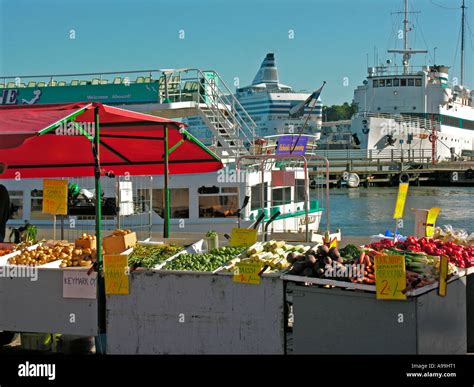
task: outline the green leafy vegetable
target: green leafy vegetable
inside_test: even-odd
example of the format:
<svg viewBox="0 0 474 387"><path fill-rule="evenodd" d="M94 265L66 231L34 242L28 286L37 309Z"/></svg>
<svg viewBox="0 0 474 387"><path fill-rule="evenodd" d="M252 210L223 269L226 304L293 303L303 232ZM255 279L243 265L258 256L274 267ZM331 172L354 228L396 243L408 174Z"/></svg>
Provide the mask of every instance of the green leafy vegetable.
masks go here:
<svg viewBox="0 0 474 387"><path fill-rule="evenodd" d="M207 253L191 254L188 253L182 254L166 264L163 268L165 270L202 271L211 272L217 269L247 249L244 247L221 247L217 249L214 249Z"/></svg>
<svg viewBox="0 0 474 387"><path fill-rule="evenodd" d="M161 263L168 258L183 250L181 246L165 244L161 245L147 246L141 245L137 245L132 252L129 257L128 262L130 266L142 267L147 268L151 268Z"/></svg>

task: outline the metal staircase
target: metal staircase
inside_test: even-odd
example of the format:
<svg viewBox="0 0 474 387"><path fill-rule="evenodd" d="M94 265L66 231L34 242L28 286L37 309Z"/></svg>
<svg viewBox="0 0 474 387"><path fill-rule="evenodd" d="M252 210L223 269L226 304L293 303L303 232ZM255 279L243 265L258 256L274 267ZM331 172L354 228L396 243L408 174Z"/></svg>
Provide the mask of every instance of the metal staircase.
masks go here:
<svg viewBox="0 0 474 387"><path fill-rule="evenodd" d="M203 71L197 70L201 81L201 91L198 93L199 97L199 114L205 123L209 128L214 138L213 144L217 153L224 157L233 158L250 154L255 135L256 124L241 105L227 86L222 78L214 71Z"/></svg>

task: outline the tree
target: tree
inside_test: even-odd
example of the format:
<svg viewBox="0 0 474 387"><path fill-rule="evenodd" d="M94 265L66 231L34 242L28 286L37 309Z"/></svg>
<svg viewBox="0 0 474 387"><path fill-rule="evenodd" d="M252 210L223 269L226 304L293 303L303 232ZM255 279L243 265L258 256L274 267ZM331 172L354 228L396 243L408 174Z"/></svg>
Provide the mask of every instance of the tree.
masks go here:
<svg viewBox="0 0 474 387"><path fill-rule="evenodd" d="M357 110L356 105L352 103L349 105L346 101L341 105L323 106L322 115L323 113L323 121L330 121L349 120L352 116Z"/></svg>

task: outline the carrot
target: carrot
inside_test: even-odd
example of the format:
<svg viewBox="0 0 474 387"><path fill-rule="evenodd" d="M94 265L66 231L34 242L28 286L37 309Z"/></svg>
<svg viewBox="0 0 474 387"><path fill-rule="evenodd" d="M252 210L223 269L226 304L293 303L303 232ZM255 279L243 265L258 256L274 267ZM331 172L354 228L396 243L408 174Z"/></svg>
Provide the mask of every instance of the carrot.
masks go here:
<svg viewBox="0 0 474 387"><path fill-rule="evenodd" d="M369 274L366 276L370 279L376 280L375 279L375 275L373 274Z"/></svg>
<svg viewBox="0 0 474 387"><path fill-rule="evenodd" d="M375 280L373 279L366 279L363 281L367 284L375 284Z"/></svg>

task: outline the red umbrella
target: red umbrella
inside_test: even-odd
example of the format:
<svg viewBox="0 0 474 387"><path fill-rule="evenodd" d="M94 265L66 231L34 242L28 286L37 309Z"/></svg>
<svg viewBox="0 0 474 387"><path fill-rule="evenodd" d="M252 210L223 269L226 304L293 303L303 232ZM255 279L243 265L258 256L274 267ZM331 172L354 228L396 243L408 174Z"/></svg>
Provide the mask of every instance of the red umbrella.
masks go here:
<svg viewBox="0 0 474 387"><path fill-rule="evenodd" d="M96 193L100 192L100 175L105 173L139 175L165 174L165 219L164 236L169 238L169 221L170 215L168 181L168 174L203 173L215 171L223 168L220 159L184 129L185 125L179 122L96 103L75 103L71 104L39 105L25 105L0 107L0 162L6 165L6 170L0 170L0 178L80 177L85 176L96 176ZM96 206L97 223L96 230L98 241L100 240L100 226L101 212L99 199Z"/></svg>
<svg viewBox="0 0 474 387"><path fill-rule="evenodd" d="M17 176L24 178L51 177L78 177L94 175L94 156L90 149L94 133L94 111L97 106L100 122L99 145L100 163L102 171L110 171L117 175L141 175L164 174L164 153L165 127L168 126L168 147L172 150L169 155L169 173L174 174L213 172L223 167L219 158L185 130L183 123L96 103L79 103L62 105L28 105L5 107L0 107L0 162L6 163L7 169L0 178L13 178ZM82 129L92 137L88 138L79 131ZM179 143L178 148L172 148Z"/></svg>

